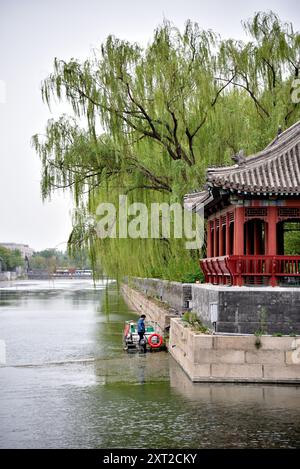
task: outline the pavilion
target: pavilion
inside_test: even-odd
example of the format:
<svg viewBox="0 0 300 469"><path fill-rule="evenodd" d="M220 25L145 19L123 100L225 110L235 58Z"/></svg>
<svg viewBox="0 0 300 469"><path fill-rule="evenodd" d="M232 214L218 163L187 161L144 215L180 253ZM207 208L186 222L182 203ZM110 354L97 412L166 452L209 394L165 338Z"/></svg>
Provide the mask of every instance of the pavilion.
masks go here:
<svg viewBox="0 0 300 469"><path fill-rule="evenodd" d="M230 166L210 168L207 171L206 187L204 191L185 195L185 205L195 210L204 205L204 211L207 222L206 243L206 258L199 260L207 284L241 286L245 285L298 286L300 281L300 256L287 252L287 233L300 230L300 121L278 135L265 149L256 154L246 157L241 152L233 157L235 164ZM300 241L299 250L296 254L300 254Z"/></svg>

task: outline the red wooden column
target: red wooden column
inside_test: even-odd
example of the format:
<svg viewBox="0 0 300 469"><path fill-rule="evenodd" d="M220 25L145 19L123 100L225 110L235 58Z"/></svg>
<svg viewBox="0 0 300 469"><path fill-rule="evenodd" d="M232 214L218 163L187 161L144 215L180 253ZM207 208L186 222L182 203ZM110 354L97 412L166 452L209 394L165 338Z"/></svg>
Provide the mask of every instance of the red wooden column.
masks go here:
<svg viewBox="0 0 300 469"><path fill-rule="evenodd" d="M218 250L218 246L217 229L217 218L215 218L214 221L214 257L218 256L217 255Z"/></svg>
<svg viewBox="0 0 300 469"><path fill-rule="evenodd" d="M276 255L277 253L277 236L276 231L277 217L277 208L275 205L274 207L270 206L268 208L267 224L268 222L267 239L267 250L266 254L269 255Z"/></svg>
<svg viewBox="0 0 300 469"><path fill-rule="evenodd" d="M236 207L235 210L234 236L234 250L233 254L236 255L243 255L244 253L244 207Z"/></svg>
<svg viewBox="0 0 300 469"><path fill-rule="evenodd" d="M272 256L276 256L277 252L277 207L268 206L268 210L267 223L268 223L267 238L267 250L266 254ZM269 268L272 275L270 280L271 286L276 286L277 280L274 274L276 273L276 262L275 257L270 263Z"/></svg>
<svg viewBox="0 0 300 469"><path fill-rule="evenodd" d="M227 212L226 217L226 242L225 255L230 255L230 227L229 212Z"/></svg>
<svg viewBox="0 0 300 469"><path fill-rule="evenodd" d="M237 268L237 275L236 279L234 283L237 285L242 286L243 284L242 267L243 269L242 255L243 257L244 251L244 207L237 207L235 208L234 231L234 250L233 254L241 257L242 258L238 259L236 264Z"/></svg>
<svg viewBox="0 0 300 469"><path fill-rule="evenodd" d="M213 257L212 256L212 224L210 220L208 220L207 223L207 249L206 247L207 253L207 258Z"/></svg>
<svg viewBox="0 0 300 469"><path fill-rule="evenodd" d="M224 251L223 242L223 231L222 220L222 216L220 216L219 219L219 256L223 256Z"/></svg>

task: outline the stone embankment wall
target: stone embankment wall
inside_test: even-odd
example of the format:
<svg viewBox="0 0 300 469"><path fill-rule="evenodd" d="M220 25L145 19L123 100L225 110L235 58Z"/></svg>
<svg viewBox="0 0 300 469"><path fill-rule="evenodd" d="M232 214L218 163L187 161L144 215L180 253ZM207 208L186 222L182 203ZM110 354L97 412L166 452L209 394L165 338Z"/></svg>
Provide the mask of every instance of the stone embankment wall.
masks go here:
<svg viewBox="0 0 300 469"><path fill-rule="evenodd" d="M140 314L145 314L148 320L153 321L157 323L163 335L169 329L170 323L170 319L173 317L178 317L175 311L167 305L157 300L148 297L144 294L138 291L137 291L125 284L123 284L121 288L124 298L129 307L135 311Z"/></svg>
<svg viewBox="0 0 300 469"><path fill-rule="evenodd" d="M169 351L193 382L243 382L300 383L300 336L292 337L286 336L282 337L243 335L202 334L194 331L179 318L173 318L171 322L169 344Z"/></svg>
<svg viewBox="0 0 300 469"><path fill-rule="evenodd" d="M179 312L186 308L190 308L188 303L191 299L191 284L185 284L178 282L174 282L166 280L151 278L141 278L135 277L128 280L128 285L135 289L139 290L147 296L155 298L167 304L172 308Z"/></svg>
<svg viewBox="0 0 300 469"><path fill-rule="evenodd" d="M219 332L251 334L261 330L269 334L278 333L287 334L291 333L300 334L300 288L292 287L246 287L224 286L205 284L185 284L158 279L130 278L128 285L150 297L156 298L168 305L179 313L189 309L194 311L205 325Z"/></svg>
<svg viewBox="0 0 300 469"><path fill-rule="evenodd" d="M246 335L228 335L220 333L212 334L203 334L192 330L190 326L181 320L181 315L164 303L124 284L122 290L125 299L131 308L141 314L145 313L149 319L157 322L164 333L170 326L169 344L168 348L170 353L192 381L197 382L247 382L300 384L300 336L285 336L281 337Z"/></svg>

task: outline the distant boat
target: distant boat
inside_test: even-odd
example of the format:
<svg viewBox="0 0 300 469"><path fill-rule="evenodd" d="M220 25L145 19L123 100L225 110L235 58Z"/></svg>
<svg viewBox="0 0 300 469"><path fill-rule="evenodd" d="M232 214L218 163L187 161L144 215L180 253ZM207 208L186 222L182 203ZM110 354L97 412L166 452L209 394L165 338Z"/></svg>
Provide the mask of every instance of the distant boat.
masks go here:
<svg viewBox="0 0 300 469"><path fill-rule="evenodd" d="M93 276L93 271L89 269L57 269L52 275L53 277L57 277L62 278L60 277L67 278L92 278Z"/></svg>

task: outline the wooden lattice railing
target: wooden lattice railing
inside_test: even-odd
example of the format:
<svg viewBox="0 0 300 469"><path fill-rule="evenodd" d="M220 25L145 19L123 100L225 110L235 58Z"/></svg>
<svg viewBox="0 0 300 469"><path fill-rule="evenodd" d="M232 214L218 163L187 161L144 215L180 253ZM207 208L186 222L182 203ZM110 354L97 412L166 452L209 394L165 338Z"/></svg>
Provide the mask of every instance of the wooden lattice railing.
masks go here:
<svg viewBox="0 0 300 469"><path fill-rule="evenodd" d="M245 285L251 284L256 285L268 285L275 286L279 284L295 284L300 282L300 256L264 255L246 255L242 256L233 255L229 256L223 256L211 258L201 259L200 264L204 274L206 283L218 284Z"/></svg>

